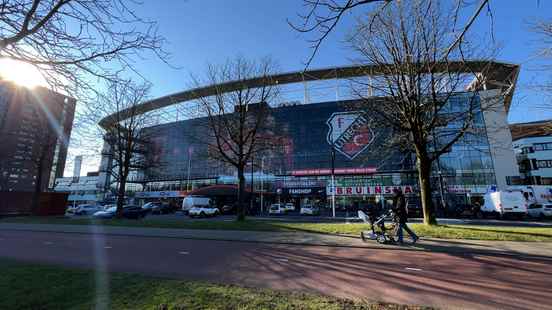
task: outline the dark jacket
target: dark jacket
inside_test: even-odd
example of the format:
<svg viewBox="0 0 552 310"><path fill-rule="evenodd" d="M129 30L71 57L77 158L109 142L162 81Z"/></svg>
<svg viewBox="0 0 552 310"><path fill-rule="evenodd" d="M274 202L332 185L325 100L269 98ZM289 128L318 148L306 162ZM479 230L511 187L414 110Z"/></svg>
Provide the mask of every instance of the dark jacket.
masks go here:
<svg viewBox="0 0 552 310"><path fill-rule="evenodd" d="M406 205L406 201L405 196L401 193L396 193L393 199L393 206L395 214L395 221L399 223L406 223L408 218L408 214Z"/></svg>

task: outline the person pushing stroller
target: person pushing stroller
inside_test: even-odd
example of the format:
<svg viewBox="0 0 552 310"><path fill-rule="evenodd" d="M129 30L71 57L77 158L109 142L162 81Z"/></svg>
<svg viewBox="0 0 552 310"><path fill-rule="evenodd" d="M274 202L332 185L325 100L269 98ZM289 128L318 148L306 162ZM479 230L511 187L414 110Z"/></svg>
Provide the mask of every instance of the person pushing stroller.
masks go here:
<svg viewBox="0 0 552 310"><path fill-rule="evenodd" d="M394 220L396 227L396 231L397 239L398 243L403 244L403 229L410 235L413 245L420 238L407 226L408 214L406 206L406 201L405 197L400 188L394 188L393 206L394 216Z"/></svg>
<svg viewBox="0 0 552 310"><path fill-rule="evenodd" d="M389 231L385 226L385 221L386 217L392 216L393 212L392 210L388 210L385 212L377 205L371 205L367 208L358 211L360 220L361 219L366 223L370 223L371 232L367 235L365 231L361 231L361 238L364 242L368 239L375 240L379 243L395 243L394 238L387 232Z"/></svg>

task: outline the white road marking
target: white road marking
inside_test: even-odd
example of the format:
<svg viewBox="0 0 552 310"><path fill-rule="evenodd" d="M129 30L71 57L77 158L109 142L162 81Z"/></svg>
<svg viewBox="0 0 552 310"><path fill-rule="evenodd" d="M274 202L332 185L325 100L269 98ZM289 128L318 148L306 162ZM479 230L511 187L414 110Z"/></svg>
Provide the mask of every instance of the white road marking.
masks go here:
<svg viewBox="0 0 552 310"><path fill-rule="evenodd" d="M109 246L104 246L104 249L110 249L113 247Z"/></svg>
<svg viewBox="0 0 552 310"><path fill-rule="evenodd" d="M50 241L49 241L44 242L45 245L50 245L54 243Z"/></svg>
<svg viewBox="0 0 552 310"><path fill-rule="evenodd" d="M277 261L286 262L290 261L289 260L285 258L276 258Z"/></svg>
<svg viewBox="0 0 552 310"><path fill-rule="evenodd" d="M416 268L407 267L404 269L408 270L415 271L422 271L422 269Z"/></svg>
<svg viewBox="0 0 552 310"><path fill-rule="evenodd" d="M189 255L189 252L185 251L180 251L179 254L184 255Z"/></svg>

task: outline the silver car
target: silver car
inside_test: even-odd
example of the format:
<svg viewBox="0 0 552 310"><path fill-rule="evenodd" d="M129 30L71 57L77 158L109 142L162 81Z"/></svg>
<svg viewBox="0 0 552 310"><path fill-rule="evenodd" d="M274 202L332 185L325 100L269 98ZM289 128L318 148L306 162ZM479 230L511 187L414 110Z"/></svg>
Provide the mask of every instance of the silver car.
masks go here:
<svg viewBox="0 0 552 310"><path fill-rule="evenodd" d="M96 205L87 204L83 204L76 207L76 209L74 213L76 215L92 215L97 212L103 210L102 206Z"/></svg>

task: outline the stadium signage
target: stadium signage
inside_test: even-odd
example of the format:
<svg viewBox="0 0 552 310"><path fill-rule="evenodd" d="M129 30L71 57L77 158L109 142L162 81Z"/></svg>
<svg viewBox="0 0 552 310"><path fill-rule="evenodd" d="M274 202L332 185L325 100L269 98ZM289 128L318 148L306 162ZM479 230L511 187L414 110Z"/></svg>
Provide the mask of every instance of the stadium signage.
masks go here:
<svg viewBox="0 0 552 310"><path fill-rule="evenodd" d="M148 192L136 192L135 195L136 198L161 198L180 197L185 197L187 193L188 192L182 191L152 191Z"/></svg>
<svg viewBox="0 0 552 310"><path fill-rule="evenodd" d="M297 197L298 196L324 196L326 192L326 188L324 187L312 187L308 188L286 188L280 189L277 191L281 194L293 196Z"/></svg>
<svg viewBox="0 0 552 310"><path fill-rule="evenodd" d="M374 140L374 135L370 127L368 118L361 111L352 111L350 112L341 112L333 113L327 121L329 129L327 137L327 142L336 150L351 160L364 151Z"/></svg>
<svg viewBox="0 0 552 310"><path fill-rule="evenodd" d="M335 196L354 196L377 195L392 195L395 188L399 188L406 194L413 193L413 187L408 185L403 186L335 186ZM332 195L332 190L331 186L327 186L327 191L328 195Z"/></svg>
<svg viewBox="0 0 552 310"><path fill-rule="evenodd" d="M338 168L334 169L334 174L337 175L372 174L377 172L377 169L374 167L369 167L367 168ZM309 176L328 175L332 175L332 169L311 169L295 170L291 171L291 176Z"/></svg>
<svg viewBox="0 0 552 310"><path fill-rule="evenodd" d="M287 180L285 181L276 181L276 184L275 182L277 188L300 188L319 187L324 187L326 186L326 182L321 180Z"/></svg>

